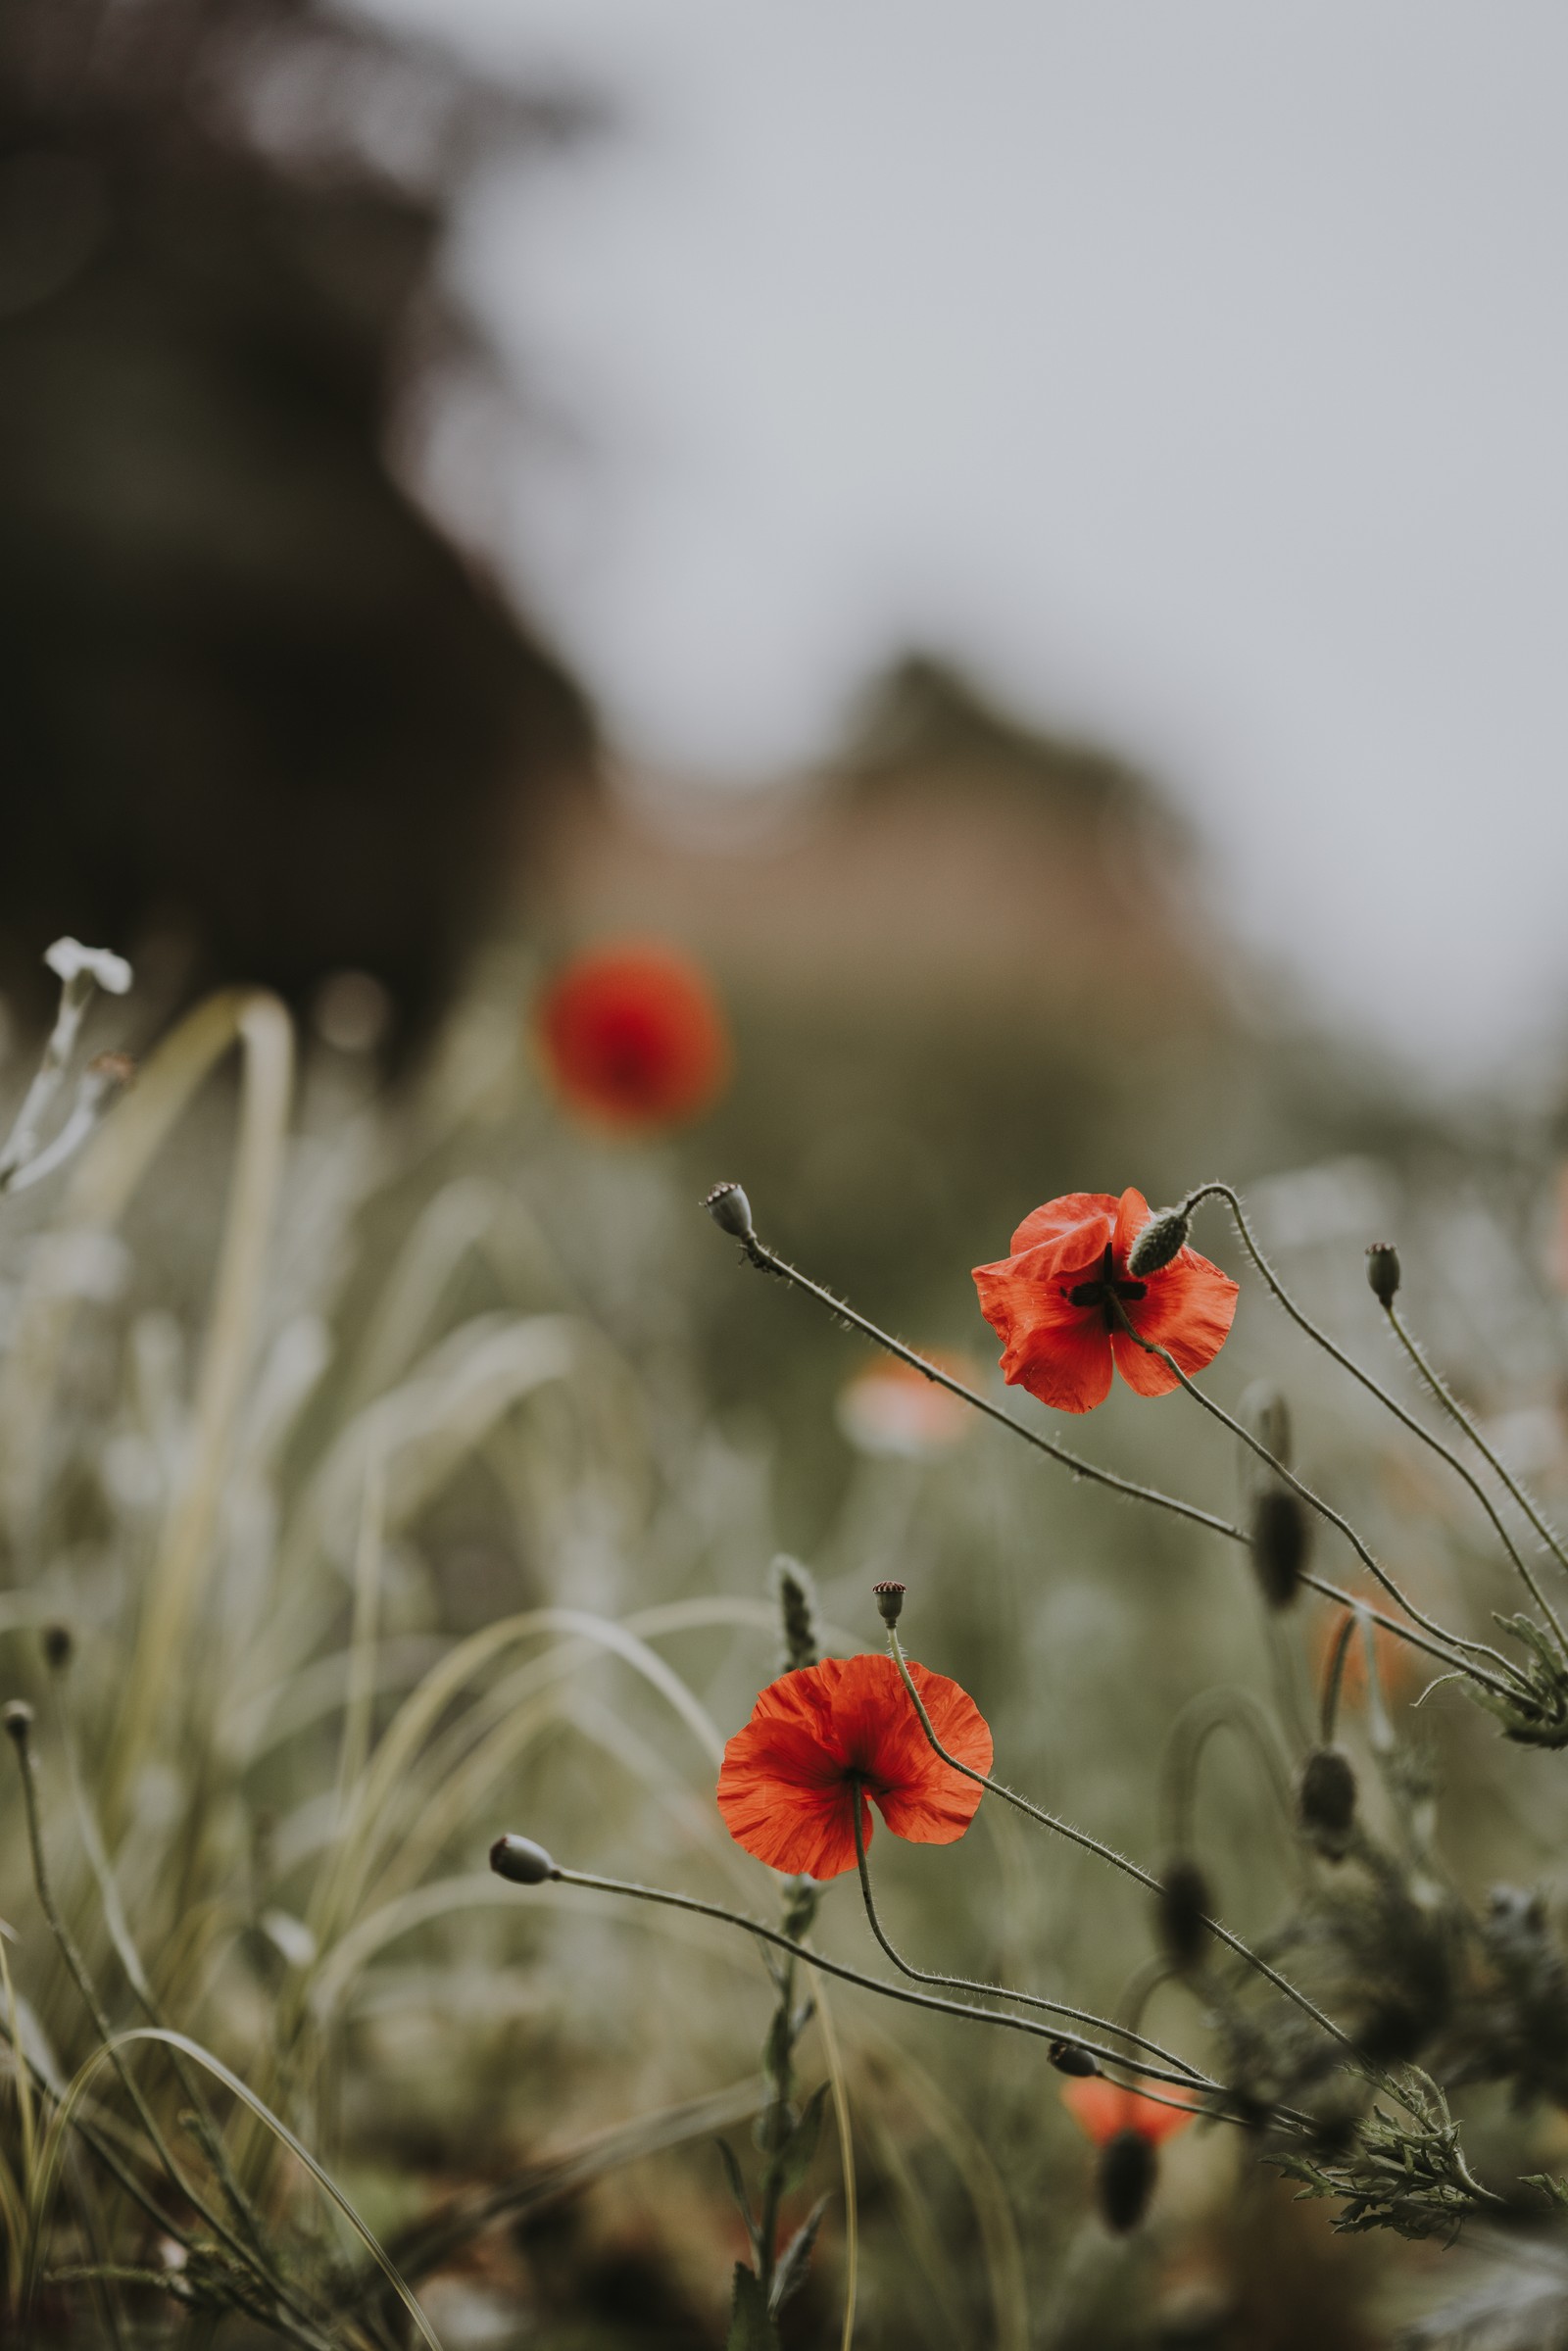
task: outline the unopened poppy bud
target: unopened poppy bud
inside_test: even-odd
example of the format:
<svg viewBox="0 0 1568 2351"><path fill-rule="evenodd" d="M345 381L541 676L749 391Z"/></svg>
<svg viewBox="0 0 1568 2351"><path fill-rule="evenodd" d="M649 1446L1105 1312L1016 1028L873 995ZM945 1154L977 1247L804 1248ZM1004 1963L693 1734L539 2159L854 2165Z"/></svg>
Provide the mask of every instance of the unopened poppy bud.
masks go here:
<svg viewBox="0 0 1568 2351"><path fill-rule="evenodd" d="M1158 1897L1158 1925L1160 1939L1173 1968L1184 1974L1194 1966L1203 1952L1207 1936L1206 1920L1210 1910L1209 1888L1198 1864L1189 1858L1179 1857L1169 1864L1162 1878Z"/></svg>
<svg viewBox="0 0 1568 2351"><path fill-rule="evenodd" d="M1343 1747L1321 1745L1307 1756L1298 1780L1297 1804L1298 1821L1307 1839L1330 1860L1341 1860L1349 1846L1355 1819L1357 1788L1354 1770Z"/></svg>
<svg viewBox="0 0 1568 2351"><path fill-rule="evenodd" d="M520 1836L508 1834L498 1837L490 1848L490 1866L496 1874L514 1883L528 1886L543 1884L559 1875L557 1866L548 1852L536 1842Z"/></svg>
<svg viewBox="0 0 1568 2351"><path fill-rule="evenodd" d="M1048 2060L1054 2069L1066 2076L1082 2079L1097 2076L1100 2070L1098 2061L1092 2052L1081 2044L1060 2038L1052 2041L1048 2050Z"/></svg>
<svg viewBox="0 0 1568 2351"><path fill-rule="evenodd" d="M886 1626L891 1629L898 1624L902 1612L906 1588L902 1582L885 1581L875 1584L872 1588L879 1615Z"/></svg>
<svg viewBox="0 0 1568 2351"><path fill-rule="evenodd" d="M1367 1276L1369 1285L1378 1300L1386 1308L1391 1306L1400 1287L1401 1269L1396 1249L1390 1243L1374 1243L1366 1250Z"/></svg>
<svg viewBox="0 0 1568 2351"><path fill-rule="evenodd" d="M705 1198L703 1204L720 1229L744 1242L755 1238L752 1214L747 1195L738 1183L726 1182L714 1186Z"/></svg>
<svg viewBox="0 0 1568 2351"><path fill-rule="evenodd" d="M1121 2130L1104 2144L1100 2157L1097 2178L1097 2196L1102 2216L1108 2229L1119 2235L1132 2231L1144 2218L1156 2180L1158 2161L1155 2149L1137 2130Z"/></svg>
<svg viewBox="0 0 1568 2351"><path fill-rule="evenodd" d="M20 1747L26 1742L34 1718L32 1707L25 1700L14 1699L6 1703L0 1718L6 1732Z"/></svg>
<svg viewBox="0 0 1568 2351"><path fill-rule="evenodd" d="M1305 1508L1295 1492L1283 1487L1267 1487L1258 1494L1253 1504L1250 1542L1253 1570L1267 1605L1276 1611L1288 1607L1295 1598L1308 1553L1309 1528Z"/></svg>
<svg viewBox="0 0 1568 2351"><path fill-rule="evenodd" d="M1127 1259L1127 1274L1138 1281L1168 1266L1188 1242L1191 1218L1183 1207L1169 1207L1155 1212L1143 1227L1134 1241Z"/></svg>
<svg viewBox="0 0 1568 2351"><path fill-rule="evenodd" d="M46 1663L52 1672L62 1672L70 1665L74 1652L74 1638L69 1628L63 1624L55 1623L44 1628L41 1638L41 1643Z"/></svg>

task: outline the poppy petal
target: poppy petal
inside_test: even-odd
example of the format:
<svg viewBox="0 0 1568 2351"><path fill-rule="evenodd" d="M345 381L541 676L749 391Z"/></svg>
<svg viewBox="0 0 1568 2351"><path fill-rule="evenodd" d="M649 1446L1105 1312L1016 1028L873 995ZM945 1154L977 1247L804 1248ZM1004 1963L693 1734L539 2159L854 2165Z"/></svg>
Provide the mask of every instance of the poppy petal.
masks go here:
<svg viewBox="0 0 1568 2351"><path fill-rule="evenodd" d="M891 1657L869 1654L845 1660L831 1659L785 1675L759 1695L751 1721L726 1743L716 1799L731 1835L753 1854L776 1868L828 1880L856 1866L854 1803L858 1799L867 1843L871 1835L867 1791L891 1829L914 1841L947 1842L960 1837L977 1807L982 1789L935 1755ZM991 1736L971 1699L953 1682L912 1663L909 1672L944 1744L978 1771L990 1769Z"/></svg>
<svg viewBox="0 0 1568 2351"><path fill-rule="evenodd" d="M1014 1231L1009 1248L1014 1255L1049 1243L1062 1244L1072 1237L1071 1263L1088 1264L1098 1260L1113 1234L1118 1202L1114 1196L1076 1192L1054 1200L1033 1210Z"/></svg>
<svg viewBox="0 0 1568 2351"><path fill-rule="evenodd" d="M952 1842L961 1837L976 1813L983 1791L978 1783L952 1769L933 1749L900 1682L900 1691L919 1748L906 1747L900 1759L900 1779L884 1792L872 1791L889 1830L909 1841L938 1844ZM976 1772L990 1773L994 1752L991 1733L972 1698L958 1684L910 1661L909 1672L938 1739L951 1755Z"/></svg>
<svg viewBox="0 0 1568 2351"><path fill-rule="evenodd" d="M1063 1297L1051 1245L972 1271L983 1314L1004 1344L1000 1365L1008 1384L1022 1386L1043 1403L1069 1412L1087 1412L1104 1399L1111 1382L1112 1357L1102 1314L1099 1307L1075 1305Z"/></svg>
<svg viewBox="0 0 1568 2351"><path fill-rule="evenodd" d="M1166 1268L1149 1279L1146 1298L1129 1305L1128 1316L1143 1337L1165 1348L1189 1376L1211 1362L1223 1347L1233 1322L1240 1287L1213 1264L1189 1248L1184 1248ZM1127 1380L1144 1395L1162 1394L1177 1384L1165 1366L1140 1349L1122 1332L1115 1357ZM1141 1368L1139 1377L1129 1368L1129 1357L1135 1358Z"/></svg>
<svg viewBox="0 0 1568 2351"><path fill-rule="evenodd" d="M1062 2085L1061 2098L1094 2145L1102 2147L1123 2131L1133 2131L1150 2144L1156 2146L1191 2124L1197 2110L1168 2105L1099 2076L1069 2081Z"/></svg>

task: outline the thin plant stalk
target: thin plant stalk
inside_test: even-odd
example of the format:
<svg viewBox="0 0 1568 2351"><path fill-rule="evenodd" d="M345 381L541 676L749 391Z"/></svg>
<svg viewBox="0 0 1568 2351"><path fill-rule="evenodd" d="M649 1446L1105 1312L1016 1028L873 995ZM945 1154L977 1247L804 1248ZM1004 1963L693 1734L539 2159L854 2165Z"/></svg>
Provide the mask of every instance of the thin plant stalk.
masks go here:
<svg viewBox="0 0 1568 2351"><path fill-rule="evenodd" d="M1390 1596L1422 1629L1453 1650L1488 1657L1505 1673L1514 1674L1516 1686L1521 1680L1509 1660L1489 1645L1452 1633L1427 1616L1403 1592L1348 1520L1299 1479L1257 1438L1203 1391L1186 1373L1168 1349L1146 1338L1131 1321L1120 1299L1110 1293L1107 1300L1122 1330L1145 1351L1166 1365L1181 1386L1208 1413L1237 1438L1305 1504L1343 1535L1368 1571ZM1461 1669L1507 1699L1515 1692L1481 1667L1464 1662Z"/></svg>
<svg viewBox="0 0 1568 2351"><path fill-rule="evenodd" d="M1557 1562L1568 1570L1568 1550L1521 1481L1510 1471L1443 1379L1401 1318L1392 1300L1383 1310L1405 1351L1441 1406L1469 1437ZM1550 1619L1568 1657L1568 1644L1554 1616ZM1541 1604L1552 1615L1544 1598Z"/></svg>
<svg viewBox="0 0 1568 2351"><path fill-rule="evenodd" d="M690 1912L739 1929L824 1973L897 2002L940 2014L990 2024L1054 2042L1069 2041L1103 2063L1120 2066L1145 2078L1189 2089L1195 2085L1187 2072L1168 2071L1011 2012L947 1999L870 1976L793 1939L746 1914L696 1897L628 1881L576 1871L557 1864L550 1875L557 1882Z"/></svg>
<svg viewBox="0 0 1568 2351"><path fill-rule="evenodd" d="M1016 1989L917 1968L898 1951L882 1924L873 1895L863 1829L860 1788L856 1784L854 1813L857 1862L868 1924L879 1946L899 1971L917 1983L1013 2000L1033 2006L1049 2007L1124 2038L1186 2073L1191 2088L1223 2094L1221 2087L1185 2060L1139 2033L1135 2026L1092 2016L1080 2010L1068 2010ZM1163 2074L1157 2078L1168 2081L1171 2077ZM1194 2112L1210 2110L1190 2108Z"/></svg>
<svg viewBox="0 0 1568 2351"><path fill-rule="evenodd" d="M941 1742L910 1674L895 1628L888 1627L889 1649L932 1749L951 1768L994 1793L1041 1825L1111 1865L1157 1897L1162 1890L1159 1880L1112 1847L1054 1814L1048 1813L1000 1782L954 1756ZM1207 1931L1304 2013L1348 2052L1358 2071L1366 2071L1365 2062L1348 2035L1297 1987L1223 1924L1205 1915L1201 1922Z"/></svg>
<svg viewBox="0 0 1568 2351"><path fill-rule="evenodd" d="M1400 1424L1452 1469L1480 1503L1514 1567L1548 1621L1567 1659L1568 1637L1487 1491L1460 1456L1415 1417L1390 1391L1351 1357L1299 1307L1265 1255L1252 1231L1236 1191L1222 1182L1209 1182L1189 1193L1181 1205L1189 1212L1208 1198L1223 1200L1241 1241L1272 1295L1298 1328L1392 1413ZM1395 1329L1440 1401L1466 1430L1560 1563L1568 1569L1568 1555L1521 1490L1490 1449L1419 1351L1391 1303L1385 1308Z"/></svg>

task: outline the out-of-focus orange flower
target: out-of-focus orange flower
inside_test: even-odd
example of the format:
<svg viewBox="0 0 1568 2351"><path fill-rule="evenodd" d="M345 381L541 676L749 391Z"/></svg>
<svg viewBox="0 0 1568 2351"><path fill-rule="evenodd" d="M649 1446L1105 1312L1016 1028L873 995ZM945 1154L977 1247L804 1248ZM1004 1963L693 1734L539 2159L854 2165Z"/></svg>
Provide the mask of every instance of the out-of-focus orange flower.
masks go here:
<svg viewBox="0 0 1568 2351"><path fill-rule="evenodd" d="M1166 2104L1101 2077L1071 2080L1062 2084L1061 2098L1093 2144L1101 2148L1124 2132L1130 2132L1155 2147L1190 2125L1195 2118L1195 2110Z"/></svg>
<svg viewBox="0 0 1568 2351"><path fill-rule="evenodd" d="M537 1011L538 1032L551 1076L564 1101L589 1118L623 1131L649 1131L690 1120L711 1104L728 1079L732 1056L726 1022L704 969L673 947L656 942L624 942L583 953L564 967L549 985Z"/></svg>
<svg viewBox="0 0 1568 2351"><path fill-rule="evenodd" d="M1109 1394L1113 1365L1138 1395L1160 1396L1179 1385L1168 1366L1140 1347L1118 1321L1112 1298L1144 1338L1165 1348L1188 1375L1209 1364L1225 1342L1235 1311L1239 1287L1214 1265L1185 1245L1167 1264L1137 1281L1127 1275L1127 1254L1151 1215L1142 1194L1130 1188L1119 1197L1083 1193L1064 1196L1034 1210L1014 1232L1008 1258L973 1270L983 1314L1004 1342L1002 1368L1008 1384L1021 1385L1045 1404L1077 1414L1093 1409Z"/></svg>
<svg viewBox="0 0 1568 2351"><path fill-rule="evenodd" d="M1373 1625L1373 1643L1380 1683L1386 1698L1399 1697L1425 1674L1429 1662L1420 1650L1378 1623ZM1349 1637L1342 1674L1341 1702L1351 1706L1365 1701L1367 1690L1366 1641L1359 1627ZM1319 1684L1326 1672L1330 1654L1344 1620L1343 1610L1329 1607L1320 1616L1312 1642ZM1432 1675L1441 1669L1434 1659L1429 1664Z"/></svg>
<svg viewBox="0 0 1568 2351"><path fill-rule="evenodd" d="M947 1449L965 1435L973 1417L972 1408L908 1365L894 1357L879 1356L853 1377L840 1392L837 1406L838 1425L851 1443L863 1452L918 1458ZM969 1387L975 1385L979 1367L967 1356L930 1350L929 1361Z"/></svg>
<svg viewBox="0 0 1568 2351"><path fill-rule="evenodd" d="M716 1797L730 1834L750 1852L778 1870L828 1880L856 1866L856 1804L867 1845L872 1832L869 1798L894 1834L917 1843L950 1843L962 1836L979 1804L982 1788L935 1755L891 1656L866 1654L790 1672L760 1692L750 1723L727 1742ZM990 1772L992 1736L973 1701L956 1683L911 1662L908 1670L938 1738L951 1753L975 1771Z"/></svg>

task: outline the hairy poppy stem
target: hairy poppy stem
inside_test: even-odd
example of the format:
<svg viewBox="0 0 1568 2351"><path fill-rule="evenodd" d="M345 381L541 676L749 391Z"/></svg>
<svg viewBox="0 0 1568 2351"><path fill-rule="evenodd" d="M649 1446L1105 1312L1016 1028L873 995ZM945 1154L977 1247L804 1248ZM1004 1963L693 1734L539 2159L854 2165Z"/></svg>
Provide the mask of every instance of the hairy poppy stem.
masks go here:
<svg viewBox="0 0 1568 2351"><path fill-rule="evenodd" d="M1246 1445L1292 1492L1346 1538L1366 1569L1412 1621L1455 1651L1467 1651L1490 1659L1520 1686L1524 1682L1506 1658L1491 1646L1451 1633L1425 1615L1399 1589L1348 1520L1301 1481L1257 1438L1203 1391L1185 1372L1170 1351L1140 1334L1115 1294L1108 1294L1107 1305L1123 1330L1143 1350L1166 1365L1182 1388L1212 1417ZM1511 1699L1515 1691L1480 1667L1457 1656L1450 1662L1505 1698Z"/></svg>
<svg viewBox="0 0 1568 2351"><path fill-rule="evenodd" d="M1176 1715L1165 1740L1165 1839L1168 1852L1177 1856L1191 1849L1198 1771L1203 1750L1215 1733L1228 1728L1254 1751L1286 1822L1295 1824L1288 1768L1280 1752L1272 1723L1262 1704L1244 1689L1224 1686L1196 1694Z"/></svg>
<svg viewBox="0 0 1568 2351"><path fill-rule="evenodd" d="M1261 1249L1235 1191L1226 1184L1211 1181L1188 1194L1181 1205L1189 1215L1205 1198L1223 1200L1241 1241L1272 1295L1298 1328L1380 1402L1426 1446L1445 1460L1479 1501L1518 1574L1547 1619L1567 1659L1568 1637L1484 1486L1456 1452L1423 1425L1399 1400L1306 1315L1291 1296ZM1404 1328L1391 1298L1382 1301L1394 1329L1439 1401L1466 1431L1560 1564L1568 1570L1568 1554L1522 1489L1489 1447Z"/></svg>
<svg viewBox="0 0 1568 2351"><path fill-rule="evenodd" d="M1193 2064L1126 2025L1018 1989L917 1968L901 1956L883 1928L874 1900L866 1852L859 1790L856 1788L855 1828L858 1866L867 1918L872 1932L883 1952L903 1974L919 1983L1011 2000L1068 2018L1101 2032L1117 2034L1169 2066L1178 2067L1196 2088L1210 2090L1220 2087ZM1089 2047L1072 2036L1063 2034L1078 2046Z"/></svg>
<svg viewBox="0 0 1568 2351"><path fill-rule="evenodd" d="M1236 1541L1247 1541L1245 1531L1213 1513L1092 1464L1015 1420L1007 1413L857 1312L827 1290L776 1255L752 1232L741 1241L747 1257L755 1267L791 1283L828 1309L832 1315L930 1380L1080 1477L1125 1496L1154 1505Z"/></svg>
<svg viewBox="0 0 1568 2351"><path fill-rule="evenodd" d="M1384 1309L1391 1326L1435 1397L1477 1447L1559 1564L1568 1570L1568 1551L1521 1481L1507 1468L1441 1376L1402 1320L1391 1299ZM1568 1656L1568 1641L1545 1599L1537 1593ZM1537 1589L1520 1561L1520 1566L1534 1592ZM1469 1476L1462 1464L1455 1461L1462 1475Z"/></svg>
<svg viewBox="0 0 1568 2351"><path fill-rule="evenodd" d="M1004 2028L1056 2043L1067 2037L1102 2063L1119 2066L1142 2077L1185 2088L1204 2086L1201 2081L1195 2082L1190 2073L1168 2070L1009 2012L944 1998L876 1978L828 1957L743 1913L695 1897L631 1882L579 1872L553 1863L549 1875L559 1883L642 1900L703 1916L733 1926L804 1962L812 1969L903 2004ZM1040 2005L1070 2016L1077 2012L1043 2000Z"/></svg>
<svg viewBox="0 0 1568 2351"><path fill-rule="evenodd" d="M1041 1809L995 1779L959 1761L942 1745L907 1668L895 1629L888 1629L889 1649L932 1748L950 1767L977 1783L1044 1826L1117 1868L1157 1897L1161 1891L1160 1881L1125 1856L1061 1818ZM1396 2085L1367 2065L1349 2036L1299 1990L1220 1922L1204 1914L1200 1923L1214 1936L1274 1986L1349 2053L1355 2068L1406 2104Z"/></svg>

